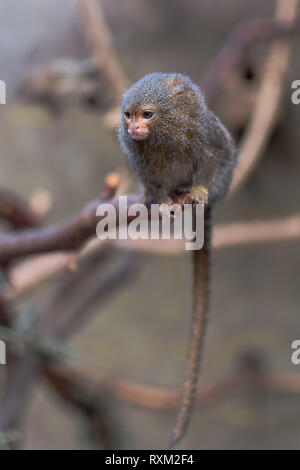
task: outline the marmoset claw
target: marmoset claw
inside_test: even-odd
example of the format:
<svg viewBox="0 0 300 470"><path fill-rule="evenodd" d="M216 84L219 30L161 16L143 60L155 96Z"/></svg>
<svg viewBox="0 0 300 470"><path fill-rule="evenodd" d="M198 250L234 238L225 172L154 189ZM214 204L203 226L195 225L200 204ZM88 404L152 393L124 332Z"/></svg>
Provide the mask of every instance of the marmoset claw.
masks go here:
<svg viewBox="0 0 300 470"><path fill-rule="evenodd" d="M182 206L186 204L190 204L194 205L199 204L207 204L208 200L208 193L207 189L203 186L199 186L192 188L189 192L178 195L174 199L174 203L180 204Z"/></svg>
<svg viewBox="0 0 300 470"><path fill-rule="evenodd" d="M171 207L175 204L173 200L169 196L167 200L160 204L160 215L163 216L163 215L166 216L171 219L175 217L176 215L180 210L181 209L180 206L176 205L171 209Z"/></svg>

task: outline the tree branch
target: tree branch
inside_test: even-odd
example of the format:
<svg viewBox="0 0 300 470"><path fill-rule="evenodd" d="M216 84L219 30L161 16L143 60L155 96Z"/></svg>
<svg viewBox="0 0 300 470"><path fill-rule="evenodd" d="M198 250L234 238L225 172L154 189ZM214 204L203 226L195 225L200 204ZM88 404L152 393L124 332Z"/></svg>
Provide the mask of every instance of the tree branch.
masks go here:
<svg viewBox="0 0 300 470"><path fill-rule="evenodd" d="M128 84L127 78L113 45L113 41L111 33L106 21L101 3L94 0L78 0L79 5L82 16L85 32L92 49L92 55L98 65L99 69L104 76L109 87L110 87L112 95L115 101L115 106L119 107L121 103L122 95Z"/></svg>
<svg viewBox="0 0 300 470"><path fill-rule="evenodd" d="M280 104L285 77L287 72L291 48L290 42L285 40L281 40L272 45L271 49L265 63L263 76L254 109L245 135L239 147L239 153L241 156L241 160L235 172L230 189L230 195L236 192L250 175L257 164L264 150L277 118ZM291 0L288 2L281 0L278 3L276 14L277 19L284 22L292 28L295 20L298 4L298 0Z"/></svg>
<svg viewBox="0 0 300 470"><path fill-rule="evenodd" d="M182 390L178 389L171 389L151 386L130 381L111 377L98 371L98 370L76 365L52 364L45 364L44 368L47 375L58 380L66 386L73 382L85 383L88 388L94 390L94 395L105 392L129 404L140 407L159 410L177 408L180 402ZM280 392L300 394L300 378L298 374L294 373L287 373L275 372L262 375L260 371L251 373L239 373L228 378L216 380L215 382L199 385L196 396L197 404L203 406L250 388L267 388L275 392Z"/></svg>
<svg viewBox="0 0 300 470"><path fill-rule="evenodd" d="M282 18L269 19L265 18L257 19L241 23L231 33L223 46L208 68L200 82L200 86L205 95L207 101L211 102L222 87L224 82L231 72L239 63L244 56L248 48L259 42L267 40L288 38L300 34L300 16L297 16L294 23L287 22Z"/></svg>
<svg viewBox="0 0 300 470"><path fill-rule="evenodd" d="M10 223L14 229L37 227L40 223L39 217L32 211L27 203L19 196L10 190L6 189L0 189L0 217Z"/></svg>
<svg viewBox="0 0 300 470"><path fill-rule="evenodd" d="M232 246L240 246L261 243L265 243L285 241L290 241L300 239L300 214L296 213L287 217L264 221L259 221L239 222L217 225L213 233L213 245L214 249L222 249ZM11 298L26 293L37 286L41 283L68 269L70 261L70 254L66 253L48 253L44 255L39 255L31 257L8 270L7 274L10 284L0 288L0 295L6 298ZM132 250L147 253L155 253L163 255L179 255L185 251L185 240L177 240L173 239L169 240L120 240L108 241L95 239L89 242L80 252L78 256L79 261L84 259L88 256L95 256L111 243L125 250Z"/></svg>

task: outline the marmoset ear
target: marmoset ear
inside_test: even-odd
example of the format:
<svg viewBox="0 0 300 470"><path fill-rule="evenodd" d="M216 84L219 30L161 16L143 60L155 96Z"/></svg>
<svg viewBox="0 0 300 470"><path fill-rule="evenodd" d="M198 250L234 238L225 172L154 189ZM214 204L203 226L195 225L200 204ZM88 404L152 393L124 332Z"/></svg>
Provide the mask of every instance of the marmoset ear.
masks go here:
<svg viewBox="0 0 300 470"><path fill-rule="evenodd" d="M175 76L169 78L166 83L170 87L172 91L170 95L175 96L186 93L185 92L185 89L181 79L180 78L180 77Z"/></svg>
<svg viewBox="0 0 300 470"><path fill-rule="evenodd" d="M175 75L175 76L170 77L167 81L167 85L171 86L175 86L182 85L182 79L179 77Z"/></svg>

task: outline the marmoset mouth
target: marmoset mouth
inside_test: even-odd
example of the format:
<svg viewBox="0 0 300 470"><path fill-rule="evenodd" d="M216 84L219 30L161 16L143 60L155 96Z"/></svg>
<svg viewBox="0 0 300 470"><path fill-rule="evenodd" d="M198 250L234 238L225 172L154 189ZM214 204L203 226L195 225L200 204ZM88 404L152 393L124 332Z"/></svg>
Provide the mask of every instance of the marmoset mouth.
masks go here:
<svg viewBox="0 0 300 470"><path fill-rule="evenodd" d="M128 130L129 135L135 140L143 140L147 138L149 134L149 131L144 131L140 132L136 131Z"/></svg>

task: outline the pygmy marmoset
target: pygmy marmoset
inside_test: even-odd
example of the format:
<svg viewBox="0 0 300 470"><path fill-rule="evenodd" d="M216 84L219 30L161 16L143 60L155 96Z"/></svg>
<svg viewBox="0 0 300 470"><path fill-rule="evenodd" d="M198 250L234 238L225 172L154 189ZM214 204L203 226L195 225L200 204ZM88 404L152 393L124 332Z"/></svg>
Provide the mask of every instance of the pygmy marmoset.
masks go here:
<svg viewBox="0 0 300 470"><path fill-rule="evenodd" d="M198 373L208 308L209 293L210 235L212 207L226 195L237 160L237 151L233 140L221 121L207 108L201 89L186 76L179 74L153 73L146 76L131 86L124 96L122 104L119 140L145 190L146 198L161 203L205 203L204 232L204 245L202 249L193 252L194 266L194 306L187 372L180 411L171 439L171 447L180 440L187 426L196 392Z"/></svg>
<svg viewBox="0 0 300 470"><path fill-rule="evenodd" d="M123 148L146 191L146 195L160 203L169 201L181 193L190 194L191 198L202 199L201 188L208 192L209 203L213 204L224 197L228 188L236 161L237 152L232 138L221 122L207 107L200 88L187 77L180 74L173 74L153 73L146 76L133 85L125 94L123 99L121 121L119 131L119 138Z"/></svg>

